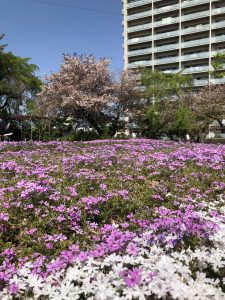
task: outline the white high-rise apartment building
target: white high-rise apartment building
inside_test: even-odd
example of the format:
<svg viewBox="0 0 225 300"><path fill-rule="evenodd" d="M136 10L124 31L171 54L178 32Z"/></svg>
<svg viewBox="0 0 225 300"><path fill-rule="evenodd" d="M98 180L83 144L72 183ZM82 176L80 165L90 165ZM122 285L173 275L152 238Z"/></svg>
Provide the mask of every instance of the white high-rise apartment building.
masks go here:
<svg viewBox="0 0 225 300"><path fill-rule="evenodd" d="M199 87L207 85L213 56L218 52L225 51L225 0L123 0L123 12L124 18L123 22L124 30L124 68L136 68L140 66L149 67L153 69L172 73L183 69L183 74L192 74L194 78L195 86ZM217 79L217 83L224 82L224 79Z"/></svg>

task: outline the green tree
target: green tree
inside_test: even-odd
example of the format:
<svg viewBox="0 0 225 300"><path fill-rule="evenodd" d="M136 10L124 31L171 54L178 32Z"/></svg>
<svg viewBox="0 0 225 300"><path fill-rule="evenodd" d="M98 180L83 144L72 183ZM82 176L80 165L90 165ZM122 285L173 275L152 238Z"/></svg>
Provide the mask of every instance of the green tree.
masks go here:
<svg viewBox="0 0 225 300"><path fill-rule="evenodd" d="M167 131L167 134L171 137L176 136L180 138L185 139L186 134L188 134L191 136L192 140L196 134L199 130L199 127L197 119L195 114L188 106L183 103L183 101L178 101L181 103L178 103L177 107L174 112L173 117L174 115L173 120Z"/></svg>
<svg viewBox="0 0 225 300"><path fill-rule="evenodd" d="M217 53L213 58L212 64L213 68L213 71L210 72L213 77L216 78L221 78L225 77L225 52L221 53Z"/></svg>
<svg viewBox="0 0 225 300"><path fill-rule="evenodd" d="M176 98L180 98L183 94L191 91L193 86L193 79L191 75L185 75L180 72L174 74L161 72L162 71L153 71L150 69L146 68L140 70L141 74L141 83L145 90L145 97L154 102L159 101L166 99Z"/></svg>
<svg viewBox="0 0 225 300"><path fill-rule="evenodd" d="M188 105L182 98L176 101L163 100L165 101L158 101L153 104L149 105L148 110L145 116L143 124L143 135L153 138L159 138L163 135L167 135L171 139L185 139L187 134L189 134L192 140L198 140L204 130L204 125L201 121L196 114Z"/></svg>
<svg viewBox="0 0 225 300"><path fill-rule="evenodd" d="M174 111L175 110L174 106L174 102L169 101L168 99L165 99L160 101L156 101L154 104L152 103L149 105L146 113L143 119L142 126L142 134L151 138L159 138L162 134L166 134L168 133L168 129L173 121Z"/></svg>
<svg viewBox="0 0 225 300"><path fill-rule="evenodd" d="M15 55L11 52L5 52L5 44L0 47L0 111L4 110L8 113L17 114L21 111L21 106L24 111L26 104L26 102L34 96L40 89L41 85L41 81L35 76L35 72L39 68L34 64L29 63L30 58L23 58ZM4 35L0 35L0 39L2 39Z"/></svg>
<svg viewBox="0 0 225 300"><path fill-rule="evenodd" d="M2 52L7 45L6 44L2 44L1 46L0 44L0 54ZM0 40L2 40L3 39L5 35L4 34L0 34Z"/></svg>
<svg viewBox="0 0 225 300"><path fill-rule="evenodd" d="M164 73L159 71L153 71L148 68L141 70L141 82L145 90L144 95L150 101L142 124L143 128L143 133L149 137L156 138L163 134L180 137L187 133L189 124L188 121L189 116L186 114L190 113L184 108L181 109L181 105L183 97L192 91L193 84L193 80L192 76L184 75L180 72L173 74Z"/></svg>

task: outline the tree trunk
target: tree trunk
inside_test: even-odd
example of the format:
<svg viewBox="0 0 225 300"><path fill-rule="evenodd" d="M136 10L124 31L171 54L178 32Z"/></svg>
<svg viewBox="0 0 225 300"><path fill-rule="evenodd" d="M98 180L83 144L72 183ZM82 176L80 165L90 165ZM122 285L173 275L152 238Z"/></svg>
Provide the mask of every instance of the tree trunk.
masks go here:
<svg viewBox="0 0 225 300"><path fill-rule="evenodd" d="M116 134L118 122L120 117L120 113L118 113L114 121L113 122L111 129L109 133L112 138L115 134Z"/></svg>
<svg viewBox="0 0 225 300"><path fill-rule="evenodd" d="M88 118L87 119L91 125L92 125L99 135L102 135L103 133L103 131L94 119L89 115L87 116Z"/></svg>
<svg viewBox="0 0 225 300"><path fill-rule="evenodd" d="M103 133L103 131L91 114L88 112L87 111L85 108L81 108L78 114L76 113L78 112L74 113L75 118L77 115L85 120L96 130L99 135L102 135Z"/></svg>
<svg viewBox="0 0 225 300"><path fill-rule="evenodd" d="M7 98L2 106L0 106L0 110L3 110L8 104L8 100Z"/></svg>

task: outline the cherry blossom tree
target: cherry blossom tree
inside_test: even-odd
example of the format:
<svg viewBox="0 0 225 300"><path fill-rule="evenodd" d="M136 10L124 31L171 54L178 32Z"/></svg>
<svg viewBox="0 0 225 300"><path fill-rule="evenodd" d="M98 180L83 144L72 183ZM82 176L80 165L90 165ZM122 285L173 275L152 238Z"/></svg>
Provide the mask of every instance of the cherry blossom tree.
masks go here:
<svg viewBox="0 0 225 300"><path fill-rule="evenodd" d="M140 112L140 108L142 107L140 87L138 80L138 74L131 70L124 70L120 72L117 80L115 80L112 89L112 95L109 103L108 104L108 113L110 117L110 135L114 135L119 126L120 127L124 128L125 117L129 117L130 122L134 121L137 116Z"/></svg>
<svg viewBox="0 0 225 300"><path fill-rule="evenodd" d="M53 117L61 115L71 116L77 120L81 119L92 127L101 135L104 131L108 127L107 134L114 135L119 123L127 110L132 109L137 101L139 91L136 77L129 71L122 71L118 79L115 78L109 69L110 60L103 58L98 60L93 56L65 55L63 64L61 66L59 72L54 73L46 77L41 93L39 93L39 103L42 107L42 111L46 111L49 117Z"/></svg>
<svg viewBox="0 0 225 300"><path fill-rule="evenodd" d="M206 128L212 121L217 121L223 133L224 131L225 133L225 127L223 121L225 118L225 84L210 84L206 86L199 90L199 92L194 95L190 98L190 104L192 109L196 114L199 119L206 124Z"/></svg>
<svg viewBox="0 0 225 300"><path fill-rule="evenodd" d="M112 84L112 78L109 69L110 60L103 58L98 60L93 56L65 55L63 64L61 66L59 72L53 73L49 76L46 76L44 84L41 93L39 93L40 101L45 108L49 116L55 116L63 113L69 115L82 118L88 121L91 126L100 134L102 133L102 128L98 121L100 117L102 108L109 100Z"/></svg>

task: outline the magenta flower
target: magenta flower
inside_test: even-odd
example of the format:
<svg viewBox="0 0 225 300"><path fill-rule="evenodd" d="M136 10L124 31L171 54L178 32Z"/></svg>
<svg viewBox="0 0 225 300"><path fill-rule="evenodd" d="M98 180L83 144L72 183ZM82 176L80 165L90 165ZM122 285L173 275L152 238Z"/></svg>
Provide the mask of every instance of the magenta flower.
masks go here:
<svg viewBox="0 0 225 300"><path fill-rule="evenodd" d="M12 282L9 286L9 293L13 295L16 295L19 289L17 284L13 282L13 284Z"/></svg>
<svg viewBox="0 0 225 300"><path fill-rule="evenodd" d="M107 186L106 184L100 184L100 189L105 190L106 190Z"/></svg>
<svg viewBox="0 0 225 300"><path fill-rule="evenodd" d="M28 235L32 235L37 232L37 228L33 228L31 229L26 231L27 236Z"/></svg>
<svg viewBox="0 0 225 300"><path fill-rule="evenodd" d="M8 213L0 213L0 220L4 221L8 221L9 220L9 216Z"/></svg>
<svg viewBox="0 0 225 300"><path fill-rule="evenodd" d="M138 246L134 243L130 243L127 248L127 252L129 255L133 255L133 256L137 255L138 251L139 251L139 247L136 247Z"/></svg>
<svg viewBox="0 0 225 300"><path fill-rule="evenodd" d="M133 269L126 272L122 272L122 274L121 274L124 279L124 280L126 284L129 288L133 288L134 286L139 284L141 281L142 278L141 271L142 273L141 269L137 268L133 268Z"/></svg>

